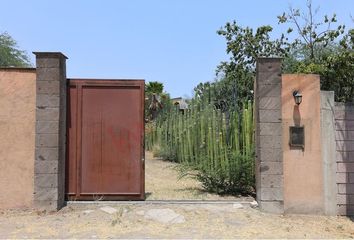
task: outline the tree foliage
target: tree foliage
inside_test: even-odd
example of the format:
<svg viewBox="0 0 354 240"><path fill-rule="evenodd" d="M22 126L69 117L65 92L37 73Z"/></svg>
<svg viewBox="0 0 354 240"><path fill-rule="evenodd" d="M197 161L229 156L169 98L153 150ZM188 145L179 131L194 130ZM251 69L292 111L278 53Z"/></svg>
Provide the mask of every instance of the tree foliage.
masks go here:
<svg viewBox="0 0 354 240"><path fill-rule="evenodd" d="M335 91L335 101L348 102L353 101L354 95L354 56L353 48L354 30L345 31L345 25L337 24L337 18L335 13L331 16L325 15L321 21L317 20L319 8L314 9L310 0L307 0L307 12L302 12L298 9L290 8L288 12L278 17L280 23L287 23L291 25L287 32L290 36L293 32L293 26L296 34L295 40L288 45L291 46L288 56L284 59L284 72L289 73L310 73L319 74L321 78L321 89Z"/></svg>
<svg viewBox="0 0 354 240"><path fill-rule="evenodd" d="M156 118L161 112L166 111L170 108L172 104L169 95L163 91L164 89L163 83L158 82L156 81L152 81L154 82L149 82L145 87L145 94L146 98L145 105L145 112L146 120L149 121L155 120Z"/></svg>
<svg viewBox="0 0 354 240"><path fill-rule="evenodd" d="M331 27L337 22L337 18L335 13L331 16L325 15L322 21L317 21L316 17L319 11L319 7L315 9L313 9L311 0L308 0L306 5L307 9L307 12L301 12L300 9L297 9L290 7L288 13L284 12L281 16L278 16L279 23L290 23L291 27L288 28L287 34L291 34L294 30L297 34L294 41L290 43L291 46L296 48L299 45L307 50L304 52L309 54L305 57L314 62L319 61L321 57L322 50L333 43L338 37L344 33L345 25L338 25L335 29Z"/></svg>
<svg viewBox="0 0 354 240"><path fill-rule="evenodd" d="M145 89L146 93L151 94L161 94L163 91L163 87L164 89L163 83L162 83L155 81L151 81L153 82L148 82L148 85L147 83Z"/></svg>
<svg viewBox="0 0 354 240"><path fill-rule="evenodd" d="M270 35L273 29L270 25L262 26L253 31L253 29L248 27L244 28L238 25L235 20L231 23L226 23L226 25L217 32L217 33L225 38L227 46L226 51L229 55L231 53L230 62L221 64L218 69L223 68L226 64L232 69L240 67L247 71L253 71L256 61L257 57L261 57L280 56L284 55L286 51L284 48L284 37L275 40L271 40Z"/></svg>
<svg viewBox="0 0 354 240"><path fill-rule="evenodd" d="M26 52L24 51L19 49L16 41L6 32L5 32L1 34L0 35L0 67L30 67L31 65L29 58Z"/></svg>
<svg viewBox="0 0 354 240"><path fill-rule="evenodd" d="M226 97L228 102L237 102L236 106L240 107L245 100L249 100L253 98L253 82L255 74L255 66L257 57L264 57L285 56L288 50L286 45L285 36L275 40L271 39L270 34L273 29L271 26L261 26L254 31L252 28L239 26L234 20L232 23L225 23L227 24L216 33L225 38L227 47L226 51L230 56L229 61L221 63L217 68L217 77L220 83L218 85L220 91L217 97Z"/></svg>
<svg viewBox="0 0 354 240"><path fill-rule="evenodd" d="M314 9L310 0L308 0L306 11L290 7L288 11L277 17L280 24L290 24L290 28L277 39L273 39L269 36L274 29L270 26L261 26L254 31L252 28L239 26L236 22L228 23L222 28L217 33L225 38L227 47L226 51L230 56L229 61L221 62L217 69L217 79L221 82L219 86L224 85L221 95L226 97L230 101L235 101L235 94L238 107L246 100L252 99L253 95L252 91L255 74L255 64L258 57L283 57L283 72L288 73L312 73L319 74L321 78L321 88L324 90L334 90L336 101L353 101L354 94L353 89L354 83L353 76L354 72L353 65L353 30L345 31L345 26L341 24L337 24L337 18L335 14L331 16L325 15L321 21L316 20L320 8Z"/></svg>

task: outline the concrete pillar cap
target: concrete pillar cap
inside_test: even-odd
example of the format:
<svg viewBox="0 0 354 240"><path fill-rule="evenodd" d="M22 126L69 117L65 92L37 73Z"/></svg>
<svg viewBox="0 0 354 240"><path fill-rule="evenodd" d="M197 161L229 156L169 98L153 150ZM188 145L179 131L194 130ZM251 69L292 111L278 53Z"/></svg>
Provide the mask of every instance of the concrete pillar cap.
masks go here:
<svg viewBox="0 0 354 240"><path fill-rule="evenodd" d="M68 59L68 57L66 57L63 53L59 52L34 52L32 53L36 55L36 57L43 58L47 57L48 58L63 58Z"/></svg>

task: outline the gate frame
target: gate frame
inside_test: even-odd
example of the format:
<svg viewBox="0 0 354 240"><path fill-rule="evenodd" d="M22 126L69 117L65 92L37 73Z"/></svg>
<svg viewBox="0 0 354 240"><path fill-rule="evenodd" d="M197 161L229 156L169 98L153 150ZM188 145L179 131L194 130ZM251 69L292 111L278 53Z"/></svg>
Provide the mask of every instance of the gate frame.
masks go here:
<svg viewBox="0 0 354 240"><path fill-rule="evenodd" d="M35 135L34 180L33 204L36 209L51 211L56 211L65 206L65 184L66 140L66 132L67 92L68 80L66 77L66 61L67 57L61 52L33 52L36 57L36 120ZM143 170L142 172L145 176L145 166L144 145L143 145L142 156ZM98 81L110 83L115 79L107 79ZM142 128L143 134L145 125L143 114ZM144 96L143 94L141 101L144 107ZM142 136L142 144L144 144L144 134ZM80 79L92 81L96 79ZM140 88L144 94L144 88ZM143 194L145 194L145 189L143 189ZM145 183L145 177L142 178ZM145 184L141 185L145 188Z"/></svg>

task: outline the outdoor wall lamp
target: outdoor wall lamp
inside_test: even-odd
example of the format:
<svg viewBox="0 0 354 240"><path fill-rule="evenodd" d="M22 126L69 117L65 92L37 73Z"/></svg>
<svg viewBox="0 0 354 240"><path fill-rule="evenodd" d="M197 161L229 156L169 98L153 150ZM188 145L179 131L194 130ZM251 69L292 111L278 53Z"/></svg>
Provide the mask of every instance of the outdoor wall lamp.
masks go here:
<svg viewBox="0 0 354 240"><path fill-rule="evenodd" d="M297 105L300 105L302 101L302 94L297 90L296 89L293 93L294 100Z"/></svg>

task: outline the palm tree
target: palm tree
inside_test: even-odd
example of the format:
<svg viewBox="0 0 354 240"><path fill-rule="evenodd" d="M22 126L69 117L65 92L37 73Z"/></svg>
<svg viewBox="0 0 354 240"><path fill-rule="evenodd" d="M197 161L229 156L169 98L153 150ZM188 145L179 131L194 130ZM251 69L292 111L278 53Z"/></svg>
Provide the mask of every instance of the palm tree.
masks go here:
<svg viewBox="0 0 354 240"><path fill-rule="evenodd" d="M159 111L163 108L163 106L161 102L161 95L163 95L163 83L162 83L156 81L152 82L149 82L145 87L146 100L148 100L147 104L145 105L145 109L148 120L152 120L156 119L157 116Z"/></svg>

